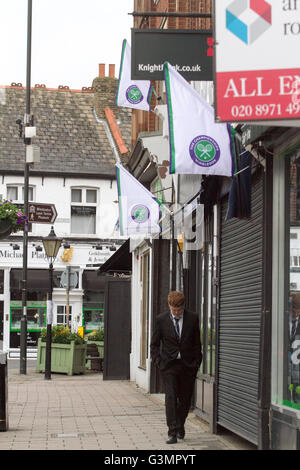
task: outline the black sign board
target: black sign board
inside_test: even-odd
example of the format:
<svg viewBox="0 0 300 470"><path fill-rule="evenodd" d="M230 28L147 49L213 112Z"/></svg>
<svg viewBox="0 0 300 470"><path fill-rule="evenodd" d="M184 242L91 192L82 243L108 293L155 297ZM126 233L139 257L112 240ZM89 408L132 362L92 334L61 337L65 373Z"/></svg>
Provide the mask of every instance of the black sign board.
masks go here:
<svg viewBox="0 0 300 470"><path fill-rule="evenodd" d="M37 347L38 343L38 340L41 334L41 332L40 331L36 332L31 332L27 331L27 347ZM14 332L10 332L10 348L19 348L20 346L20 337L21 333L20 332L12 331Z"/></svg>
<svg viewBox="0 0 300 470"><path fill-rule="evenodd" d="M213 81L212 67L213 45L212 31L208 30L183 30L131 29L131 80L164 80L163 68L163 64L167 61L181 73L185 79L199 81Z"/></svg>

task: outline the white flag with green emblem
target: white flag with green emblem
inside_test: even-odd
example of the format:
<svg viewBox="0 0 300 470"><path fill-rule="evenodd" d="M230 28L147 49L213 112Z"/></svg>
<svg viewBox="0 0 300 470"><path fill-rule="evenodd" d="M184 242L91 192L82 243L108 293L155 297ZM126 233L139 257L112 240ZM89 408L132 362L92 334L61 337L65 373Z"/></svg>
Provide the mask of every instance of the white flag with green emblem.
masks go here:
<svg viewBox="0 0 300 470"><path fill-rule="evenodd" d="M120 164L116 164L116 170L118 190L119 206L119 225L120 235L125 235L129 236L135 234L151 234L158 233L161 231L159 223L160 215L160 205L158 201L151 192L146 189L143 185Z"/></svg>
<svg viewBox="0 0 300 470"><path fill-rule="evenodd" d="M115 104L119 106L150 111L150 104L152 92L152 83L148 80L131 80L131 48L125 39L122 46L121 62L120 66L118 87L115 100Z"/></svg>
<svg viewBox="0 0 300 470"><path fill-rule="evenodd" d="M214 175L232 176L233 168L233 163L231 143L231 135L230 126L226 124L219 124L214 122L214 110L198 93L170 64L166 62L164 68L169 126L170 164L170 173Z"/></svg>

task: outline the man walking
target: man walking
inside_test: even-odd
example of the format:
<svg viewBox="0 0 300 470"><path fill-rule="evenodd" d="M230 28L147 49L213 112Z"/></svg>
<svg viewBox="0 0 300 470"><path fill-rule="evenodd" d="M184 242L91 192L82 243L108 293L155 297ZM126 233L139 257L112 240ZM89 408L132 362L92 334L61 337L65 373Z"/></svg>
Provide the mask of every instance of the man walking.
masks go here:
<svg viewBox="0 0 300 470"><path fill-rule="evenodd" d="M177 438L183 439L185 435L184 424L189 411L197 372L202 360L199 324L197 315L185 309L185 299L183 293L179 291L171 291L168 296L168 302L170 310L157 316L150 347L152 360L162 372L165 385L165 395L166 417L168 429L168 437L167 444L173 444L177 442Z"/></svg>

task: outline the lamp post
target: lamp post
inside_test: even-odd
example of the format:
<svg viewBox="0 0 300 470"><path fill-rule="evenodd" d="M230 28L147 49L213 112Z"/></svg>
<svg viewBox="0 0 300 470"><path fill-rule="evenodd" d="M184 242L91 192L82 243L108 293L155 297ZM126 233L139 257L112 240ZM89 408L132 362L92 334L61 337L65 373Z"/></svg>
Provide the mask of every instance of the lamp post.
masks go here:
<svg viewBox="0 0 300 470"><path fill-rule="evenodd" d="M51 377L51 340L52 328L53 306L52 300L53 282L53 264L55 260L62 242L62 240L56 237L53 226L52 225L49 235L42 240L46 256L49 262L49 287L47 307L47 320L46 343L45 372L45 379L50 381Z"/></svg>
<svg viewBox="0 0 300 470"><path fill-rule="evenodd" d="M28 253L28 224L24 224L23 241L23 268L22 291L22 313L20 331L20 374L26 374L27 366L27 275ZM24 117L24 123L26 127L32 125L33 118L30 115L30 92L31 70L31 50L32 28L32 0L28 0L27 29L27 55L26 78L26 113ZM24 170L24 215L28 217L28 202L29 180L29 164L27 161L27 149L26 151L26 158ZM24 137L25 147L31 144L31 139Z"/></svg>

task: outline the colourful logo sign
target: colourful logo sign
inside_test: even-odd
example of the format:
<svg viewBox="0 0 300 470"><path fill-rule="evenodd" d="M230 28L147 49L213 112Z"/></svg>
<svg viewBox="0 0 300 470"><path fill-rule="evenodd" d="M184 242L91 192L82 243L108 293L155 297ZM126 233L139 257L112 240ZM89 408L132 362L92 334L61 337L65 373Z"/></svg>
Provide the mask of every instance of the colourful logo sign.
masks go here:
<svg viewBox="0 0 300 470"><path fill-rule="evenodd" d="M226 28L246 44L249 45L259 38L263 33L269 29L272 24L272 7L266 0L235 0L226 8Z"/></svg>
<svg viewBox="0 0 300 470"><path fill-rule="evenodd" d="M127 88L126 93L126 97L128 101L132 104L136 104L140 103L143 99L143 96L139 88L135 85L131 85L131 86Z"/></svg>
<svg viewBox="0 0 300 470"><path fill-rule="evenodd" d="M133 207L131 211L131 217L135 223L142 223L146 222L149 218L150 216L150 212L147 206L140 204L138 204Z"/></svg>
<svg viewBox="0 0 300 470"><path fill-rule="evenodd" d="M189 152L191 157L196 164L203 167L210 167L216 164L220 157L220 149L218 143L214 139L210 137L205 135L201 135L194 138L191 143L189 147Z"/></svg>

